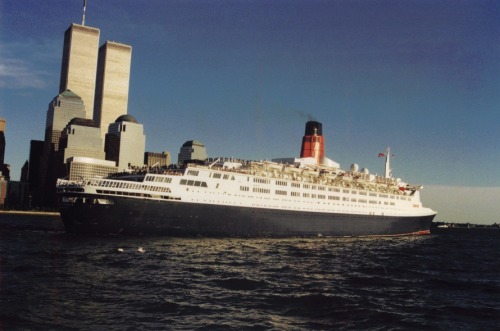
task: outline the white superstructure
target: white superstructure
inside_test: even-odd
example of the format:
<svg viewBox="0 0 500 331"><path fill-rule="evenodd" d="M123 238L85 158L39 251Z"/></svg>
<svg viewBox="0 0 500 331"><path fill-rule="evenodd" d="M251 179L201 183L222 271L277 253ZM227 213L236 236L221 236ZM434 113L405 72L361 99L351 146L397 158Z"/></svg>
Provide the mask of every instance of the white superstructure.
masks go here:
<svg viewBox="0 0 500 331"><path fill-rule="evenodd" d="M157 173L149 173L141 175L142 182L137 182L137 175L131 174L117 179L94 179L78 184L88 193L110 196L126 196L139 199L172 200L200 204L258 208L323 213L393 216L420 216L436 214L430 209L422 206L419 193L420 186L411 186L392 178L386 178L356 171L343 171L337 168L303 167L266 162L251 162L245 165L233 162L216 165L188 165L187 169ZM59 181L59 187L76 184L67 182Z"/></svg>

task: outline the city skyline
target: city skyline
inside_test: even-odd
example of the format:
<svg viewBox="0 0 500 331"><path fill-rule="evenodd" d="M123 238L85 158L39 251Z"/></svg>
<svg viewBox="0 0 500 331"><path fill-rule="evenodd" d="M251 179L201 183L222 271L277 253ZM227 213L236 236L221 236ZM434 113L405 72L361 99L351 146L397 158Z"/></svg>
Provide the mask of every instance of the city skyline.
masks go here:
<svg viewBox="0 0 500 331"><path fill-rule="evenodd" d="M326 156L338 162L347 170L352 162L368 168L373 173L383 173L383 163L375 157L389 145L394 152L393 175L413 183L429 186L482 187L496 188L500 186L496 168L500 161L498 123L499 85L498 59L499 4L494 1L443 1L436 4L424 2L397 3L390 1L359 2L355 1L313 1L308 5L299 1L283 1L236 3L226 1L206 2L153 2L112 1L104 3L88 2L86 24L100 28L102 40L115 39L134 47L130 83L128 110L143 126L147 137L146 150L176 153L185 141L196 139L205 144L208 155L224 155L250 159L266 159L298 156L304 123L311 118L323 123ZM0 84L1 88L0 117L7 119L6 163L11 163L11 177L16 180L29 152L29 139L41 139L45 104L56 95L58 72L61 66L62 32L73 22L78 22L81 17L81 1L68 2L56 1L50 5L42 3L20 4L1 1L0 23L4 32L0 36ZM433 208L425 188L421 197ZM28 47L36 49L37 58L25 51ZM34 23L29 27L22 24L26 19Z"/></svg>

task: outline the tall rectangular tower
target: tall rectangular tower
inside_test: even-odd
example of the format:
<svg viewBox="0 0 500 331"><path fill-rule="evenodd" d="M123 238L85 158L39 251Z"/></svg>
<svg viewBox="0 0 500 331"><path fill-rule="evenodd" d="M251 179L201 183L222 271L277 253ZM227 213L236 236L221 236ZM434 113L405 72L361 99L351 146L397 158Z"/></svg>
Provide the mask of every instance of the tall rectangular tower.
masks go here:
<svg viewBox="0 0 500 331"><path fill-rule="evenodd" d="M92 119L93 113L98 51L99 37L100 31L96 28L75 24L74 23L65 31L60 81L59 94L69 89L81 97L84 103L86 114L86 118Z"/></svg>
<svg viewBox="0 0 500 331"><path fill-rule="evenodd" d="M100 47L99 52L97 75L94 110L94 121L98 124L101 129L101 134L103 138L107 132L109 124L114 123L119 116L127 114L130 73L132 47L124 44L108 41Z"/></svg>
<svg viewBox="0 0 500 331"><path fill-rule="evenodd" d="M5 137L5 126L6 122L5 119L1 119L0 117L0 165L1 167L4 163L5 149L6 142ZM0 170L1 172L1 168Z"/></svg>

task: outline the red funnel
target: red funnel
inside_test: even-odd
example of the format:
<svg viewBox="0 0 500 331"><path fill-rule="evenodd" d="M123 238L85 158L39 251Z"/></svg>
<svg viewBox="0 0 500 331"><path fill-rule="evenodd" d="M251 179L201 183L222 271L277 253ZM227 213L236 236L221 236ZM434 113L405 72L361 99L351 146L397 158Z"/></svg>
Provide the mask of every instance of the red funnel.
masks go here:
<svg viewBox="0 0 500 331"><path fill-rule="evenodd" d="M310 121L306 123L305 134L303 138L302 143L300 157L303 158L308 157L312 157L316 159L317 164L319 164L321 158L324 157L324 139L322 135L322 124L318 122L314 121Z"/></svg>

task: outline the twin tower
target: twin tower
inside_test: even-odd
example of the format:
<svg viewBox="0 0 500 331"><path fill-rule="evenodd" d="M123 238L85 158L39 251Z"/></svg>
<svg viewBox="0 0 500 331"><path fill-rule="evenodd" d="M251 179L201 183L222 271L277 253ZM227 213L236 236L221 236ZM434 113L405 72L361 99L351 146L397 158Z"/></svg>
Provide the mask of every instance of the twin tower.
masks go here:
<svg viewBox="0 0 500 331"><path fill-rule="evenodd" d="M114 122L119 116L127 114L132 46L110 41L106 41L100 48L99 43L100 29L76 24L72 24L66 31L64 37L64 44L62 60L59 93L70 90L81 98L84 104L87 119L92 119L101 129L101 135L103 139L109 124Z"/></svg>

